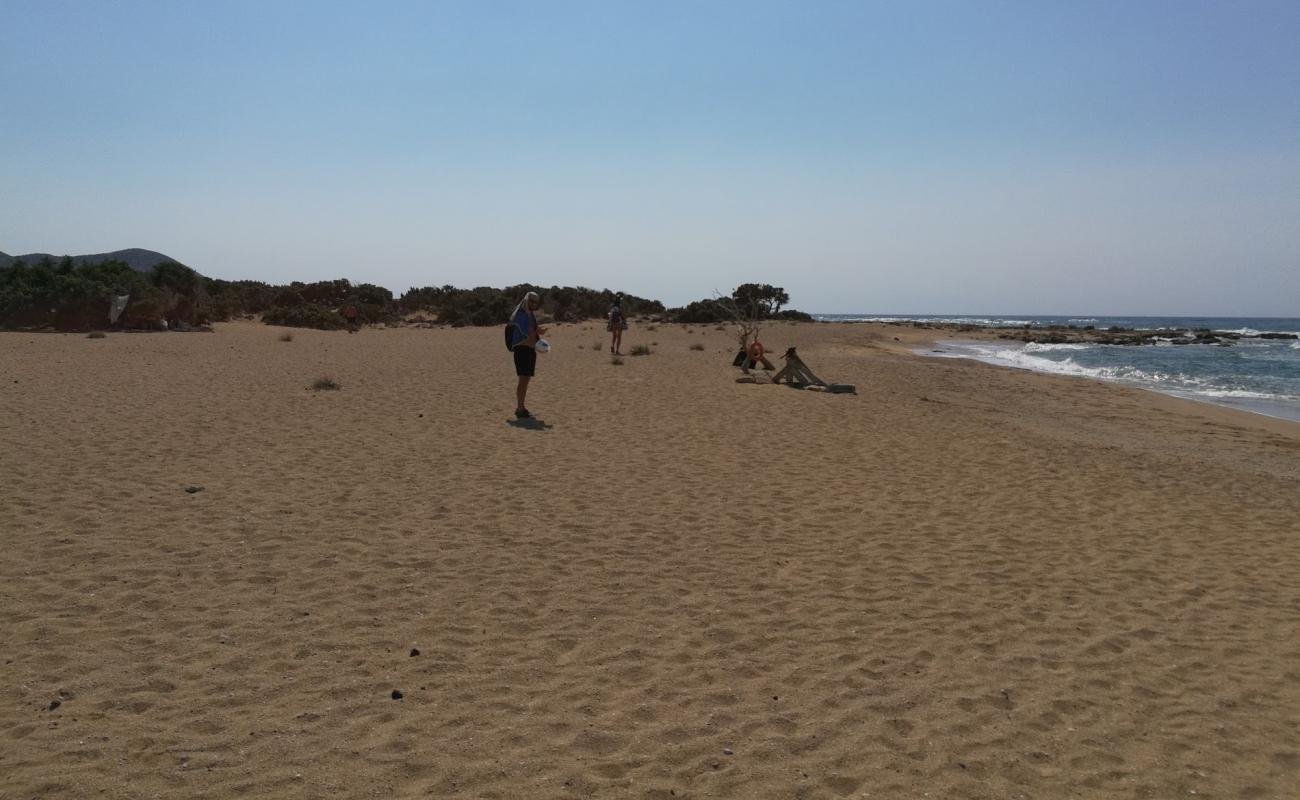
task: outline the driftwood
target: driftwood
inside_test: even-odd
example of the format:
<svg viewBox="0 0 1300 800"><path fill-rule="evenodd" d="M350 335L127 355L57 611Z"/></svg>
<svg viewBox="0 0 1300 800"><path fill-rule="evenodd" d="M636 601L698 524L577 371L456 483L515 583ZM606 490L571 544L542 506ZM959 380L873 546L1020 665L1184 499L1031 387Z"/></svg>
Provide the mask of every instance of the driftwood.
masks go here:
<svg viewBox="0 0 1300 800"><path fill-rule="evenodd" d="M772 377L773 383L778 383L783 380L788 384L800 386L826 386L827 384L813 373L797 354L795 347L790 347L786 352L783 357L786 362L785 366Z"/></svg>

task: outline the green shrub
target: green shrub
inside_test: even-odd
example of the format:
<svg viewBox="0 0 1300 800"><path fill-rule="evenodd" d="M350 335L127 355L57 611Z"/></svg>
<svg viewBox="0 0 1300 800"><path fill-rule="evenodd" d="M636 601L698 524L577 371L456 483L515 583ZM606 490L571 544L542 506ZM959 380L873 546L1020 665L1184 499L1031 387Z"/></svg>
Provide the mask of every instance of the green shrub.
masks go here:
<svg viewBox="0 0 1300 800"><path fill-rule="evenodd" d="M293 306L277 306L264 312L263 321L269 324L291 327L299 327L326 330L337 330L345 328L348 323L341 313L312 303Z"/></svg>
<svg viewBox="0 0 1300 800"><path fill-rule="evenodd" d="M650 355L651 351L649 347L644 345L635 345L630 351L630 355L635 356L641 356Z"/></svg>
<svg viewBox="0 0 1300 800"><path fill-rule="evenodd" d="M810 314L796 310L790 309L780 311L772 318L789 321L813 322L814 318Z"/></svg>

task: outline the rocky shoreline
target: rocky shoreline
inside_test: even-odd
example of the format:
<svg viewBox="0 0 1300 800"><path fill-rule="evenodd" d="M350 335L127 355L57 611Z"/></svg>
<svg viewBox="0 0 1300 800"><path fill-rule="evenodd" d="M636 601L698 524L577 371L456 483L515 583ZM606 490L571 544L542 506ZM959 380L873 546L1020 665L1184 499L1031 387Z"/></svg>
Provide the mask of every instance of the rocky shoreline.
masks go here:
<svg viewBox="0 0 1300 800"><path fill-rule="evenodd" d="M1092 326L1056 326L1005 328L994 328L958 323L899 322L886 323L894 326L965 333L980 333L992 335L1000 339L1043 344L1099 344L1133 346L1166 343L1176 345L1208 345L1229 346L1242 339L1287 340L1300 340L1300 335L1292 333L1265 333L1244 334L1240 332L1206 329L1171 328L1159 329L1136 329L1119 327L1099 328Z"/></svg>

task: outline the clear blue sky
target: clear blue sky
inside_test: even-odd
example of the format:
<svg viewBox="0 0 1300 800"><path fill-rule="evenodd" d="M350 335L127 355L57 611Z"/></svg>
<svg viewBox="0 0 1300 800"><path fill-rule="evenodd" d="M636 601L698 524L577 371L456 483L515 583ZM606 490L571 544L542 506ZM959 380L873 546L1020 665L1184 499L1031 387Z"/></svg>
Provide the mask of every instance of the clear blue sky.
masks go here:
<svg viewBox="0 0 1300 800"><path fill-rule="evenodd" d="M403 290L412 285L582 284L623 289L676 304L753 280L784 285L796 307L819 312L1300 315L1300 2L728 2L132 2L0 0L0 251L83 253L137 246L163 251L212 276L280 281L349 277Z"/></svg>

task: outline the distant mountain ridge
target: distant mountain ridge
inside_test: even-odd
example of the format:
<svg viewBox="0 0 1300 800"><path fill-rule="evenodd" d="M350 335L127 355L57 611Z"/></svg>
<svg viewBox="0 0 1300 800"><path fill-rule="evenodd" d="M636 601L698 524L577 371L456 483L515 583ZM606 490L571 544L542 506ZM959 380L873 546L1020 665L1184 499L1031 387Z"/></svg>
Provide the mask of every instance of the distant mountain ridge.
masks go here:
<svg viewBox="0 0 1300 800"><path fill-rule="evenodd" d="M150 272L158 263L181 263L167 255L153 251L139 248L132 248L112 252L72 256L74 264L93 264L111 260L124 262L134 270L140 272ZM63 257L44 253L34 253L12 257L0 251L0 268L10 267L13 262L20 260L29 265L37 264L45 257L57 262Z"/></svg>

